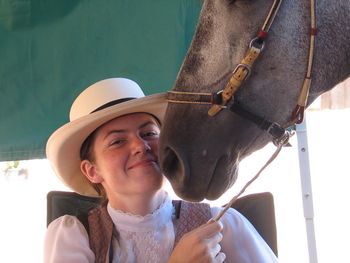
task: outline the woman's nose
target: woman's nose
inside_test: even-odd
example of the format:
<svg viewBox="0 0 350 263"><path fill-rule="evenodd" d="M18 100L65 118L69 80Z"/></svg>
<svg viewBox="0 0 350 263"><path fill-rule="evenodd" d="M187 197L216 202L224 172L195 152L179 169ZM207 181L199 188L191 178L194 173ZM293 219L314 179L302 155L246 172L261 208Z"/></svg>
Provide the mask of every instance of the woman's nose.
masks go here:
<svg viewBox="0 0 350 263"><path fill-rule="evenodd" d="M139 137L135 137L132 144L132 150L134 154L141 153L145 153L151 150L151 148L148 142L145 140Z"/></svg>

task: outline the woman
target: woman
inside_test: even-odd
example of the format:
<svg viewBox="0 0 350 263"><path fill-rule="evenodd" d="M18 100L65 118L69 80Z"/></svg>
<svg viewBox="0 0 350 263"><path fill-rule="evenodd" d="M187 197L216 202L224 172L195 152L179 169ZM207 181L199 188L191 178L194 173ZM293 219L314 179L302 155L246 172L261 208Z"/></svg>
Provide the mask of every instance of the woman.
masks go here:
<svg viewBox="0 0 350 263"><path fill-rule="evenodd" d="M48 227L45 243L45 262L224 262L277 262L275 255L246 219L235 210L230 209L220 222L202 223L208 220L205 215L206 211L212 216L216 215L221 208L209 208L203 205L189 205L190 209L201 216L190 216L184 212L178 221L176 205L162 188L163 178L158 162L158 142L161 124L166 106L166 94L158 94L145 97L139 86L133 81L122 78L114 78L100 81L94 84L81 93L73 103L70 114L71 121L52 134L47 143L47 156L60 179L73 190L84 195L101 195L107 200L102 206L89 214L89 228L88 232L77 217L66 215L55 220ZM188 225L197 226L199 221L202 225L192 230L188 228L184 230Z"/></svg>

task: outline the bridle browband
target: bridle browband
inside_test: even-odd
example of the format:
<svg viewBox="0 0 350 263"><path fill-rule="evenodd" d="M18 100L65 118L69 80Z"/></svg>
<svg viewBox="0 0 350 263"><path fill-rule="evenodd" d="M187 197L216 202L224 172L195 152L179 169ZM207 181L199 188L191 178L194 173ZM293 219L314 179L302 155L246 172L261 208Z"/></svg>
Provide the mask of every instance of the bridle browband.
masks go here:
<svg viewBox="0 0 350 263"><path fill-rule="evenodd" d="M207 115L214 116L219 113L222 109L227 109L256 124L257 126L271 135L275 144L283 146L287 144L291 133L286 129L302 122L304 117L304 111L306 107L309 92L311 84L311 79L316 31L315 0L310 0L310 39L308 60L306 73L296 106L293 111L290 121L285 125L281 126L245 109L233 96L241 86L244 81L249 77L252 66L264 48L267 35L281 4L282 0L274 0L267 16L257 36L251 40L248 51L242 61L236 67L233 71L230 79L223 90L212 93L201 93L181 91L168 91L168 102L172 103L193 104L202 104L211 105Z"/></svg>

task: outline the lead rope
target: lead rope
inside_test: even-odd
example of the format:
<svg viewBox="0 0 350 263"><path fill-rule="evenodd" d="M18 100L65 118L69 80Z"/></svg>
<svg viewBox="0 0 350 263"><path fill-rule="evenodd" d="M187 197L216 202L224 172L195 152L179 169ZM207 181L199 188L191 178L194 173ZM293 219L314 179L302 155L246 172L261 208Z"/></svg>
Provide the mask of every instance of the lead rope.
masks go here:
<svg viewBox="0 0 350 263"><path fill-rule="evenodd" d="M304 112L307 102L309 92L311 85L311 77L313 62L315 43L315 37L317 33L316 23L315 4L315 0L310 0L310 37L309 52L307 68L306 74L300 95L299 96L297 105L293 111L291 121L284 127L291 127L297 124L302 123L304 116ZM265 164L252 179L248 181L240 191L240 192L233 197L225 206L223 210L215 217L211 220L218 221L233 204L245 191L261 174L264 169L277 157L281 150L283 146L287 145L289 139L292 134L288 131L286 131L286 135L284 139L278 142L276 150Z"/></svg>
<svg viewBox="0 0 350 263"><path fill-rule="evenodd" d="M252 179L248 181L240 191L240 192L233 197L225 206L223 210L215 217L212 219L210 220L219 221L220 219L225 213L233 204L245 191L260 175L265 168L277 157L281 150L283 146L287 144L290 137L288 136L284 142L277 145L277 147L275 151L269 159L265 164Z"/></svg>

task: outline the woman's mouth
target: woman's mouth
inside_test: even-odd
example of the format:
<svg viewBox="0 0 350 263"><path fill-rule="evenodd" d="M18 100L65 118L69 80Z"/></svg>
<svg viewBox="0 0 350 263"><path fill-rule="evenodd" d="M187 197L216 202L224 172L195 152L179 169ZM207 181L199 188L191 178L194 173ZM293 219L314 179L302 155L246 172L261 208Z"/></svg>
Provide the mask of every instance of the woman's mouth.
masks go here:
<svg viewBox="0 0 350 263"><path fill-rule="evenodd" d="M148 160L143 160L135 162L135 163L128 167L128 171L129 170L136 168L140 168L142 167L153 166L158 165L156 161L152 159L146 159Z"/></svg>

